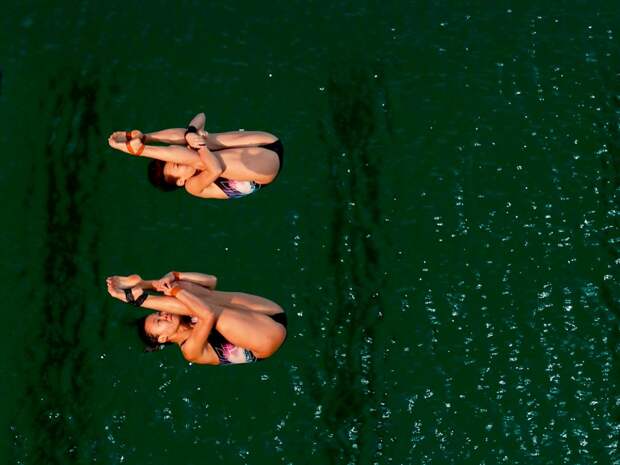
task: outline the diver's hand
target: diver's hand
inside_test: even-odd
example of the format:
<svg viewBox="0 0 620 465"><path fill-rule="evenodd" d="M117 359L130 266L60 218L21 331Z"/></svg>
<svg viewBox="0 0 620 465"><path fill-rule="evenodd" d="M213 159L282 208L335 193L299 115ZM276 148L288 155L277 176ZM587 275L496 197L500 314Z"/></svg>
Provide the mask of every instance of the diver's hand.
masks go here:
<svg viewBox="0 0 620 465"><path fill-rule="evenodd" d="M196 150L202 147L206 147L206 138L196 133L189 133L184 136L189 147Z"/></svg>
<svg viewBox="0 0 620 465"><path fill-rule="evenodd" d="M173 284L172 283L176 281L176 277L174 273L175 272L169 272L160 279L156 281L152 282L155 289L161 292L164 292L164 289L169 287Z"/></svg>
<svg viewBox="0 0 620 465"><path fill-rule="evenodd" d="M164 284L161 289L160 292L164 293L164 295L169 296L173 296L172 292L175 288L180 287L180 286L173 284L175 283L172 283L168 284Z"/></svg>

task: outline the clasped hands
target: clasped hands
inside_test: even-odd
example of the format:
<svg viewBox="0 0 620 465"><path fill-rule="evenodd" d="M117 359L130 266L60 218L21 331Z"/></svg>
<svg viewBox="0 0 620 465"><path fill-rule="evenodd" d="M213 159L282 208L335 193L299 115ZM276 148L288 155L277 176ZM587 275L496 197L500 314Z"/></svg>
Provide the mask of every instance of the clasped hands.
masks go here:
<svg viewBox="0 0 620 465"><path fill-rule="evenodd" d="M185 134L185 139L188 146L193 149L197 150L203 147L207 147L207 142L208 134L205 130L200 130L196 133L189 133Z"/></svg>

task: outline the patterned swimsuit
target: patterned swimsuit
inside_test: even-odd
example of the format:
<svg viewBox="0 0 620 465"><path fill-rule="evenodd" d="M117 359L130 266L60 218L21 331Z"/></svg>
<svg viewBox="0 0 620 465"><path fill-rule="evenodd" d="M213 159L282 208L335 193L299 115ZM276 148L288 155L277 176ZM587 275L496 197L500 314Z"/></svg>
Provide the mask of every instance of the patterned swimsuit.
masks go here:
<svg viewBox="0 0 620 465"><path fill-rule="evenodd" d="M252 352L246 349L236 346L230 342L220 333L214 328L213 328L207 339L208 343L212 346L216 353L219 360L220 364L239 364L256 362L258 359Z"/></svg>

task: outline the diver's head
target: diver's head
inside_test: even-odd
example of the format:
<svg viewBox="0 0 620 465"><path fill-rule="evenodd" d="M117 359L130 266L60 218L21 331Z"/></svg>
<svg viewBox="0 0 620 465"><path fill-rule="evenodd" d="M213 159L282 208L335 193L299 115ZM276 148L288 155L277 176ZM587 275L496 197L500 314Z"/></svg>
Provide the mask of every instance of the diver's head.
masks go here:
<svg viewBox="0 0 620 465"><path fill-rule="evenodd" d="M186 181L193 176L196 170L192 166L169 162L165 162L158 160L153 160L149 163L148 170L148 177L150 182L157 188L165 192L173 191L185 185Z"/></svg>
<svg viewBox="0 0 620 465"><path fill-rule="evenodd" d="M171 339L177 332L181 324L181 318L180 316L164 312L156 312L139 319L137 322L138 335L145 345L147 351L157 350L160 346L172 343Z"/></svg>

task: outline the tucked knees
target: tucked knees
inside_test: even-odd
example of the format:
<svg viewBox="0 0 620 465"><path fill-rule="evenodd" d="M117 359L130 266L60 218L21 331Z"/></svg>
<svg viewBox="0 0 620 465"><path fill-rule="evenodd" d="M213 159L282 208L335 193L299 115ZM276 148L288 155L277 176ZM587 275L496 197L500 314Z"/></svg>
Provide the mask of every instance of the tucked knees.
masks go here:
<svg viewBox="0 0 620 465"><path fill-rule="evenodd" d="M258 349L253 351L256 356L260 358L265 358L270 356L274 354L280 347L283 343L286 337L287 331L282 325L276 323L274 328L266 334Z"/></svg>

